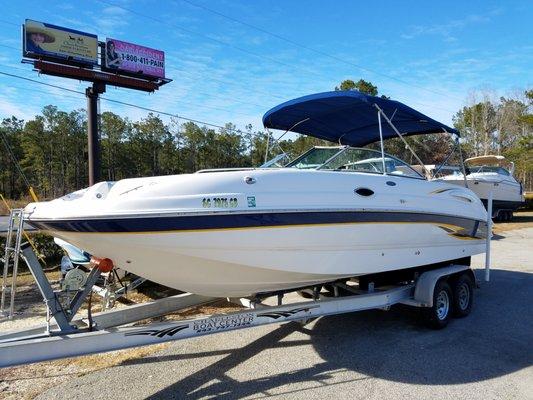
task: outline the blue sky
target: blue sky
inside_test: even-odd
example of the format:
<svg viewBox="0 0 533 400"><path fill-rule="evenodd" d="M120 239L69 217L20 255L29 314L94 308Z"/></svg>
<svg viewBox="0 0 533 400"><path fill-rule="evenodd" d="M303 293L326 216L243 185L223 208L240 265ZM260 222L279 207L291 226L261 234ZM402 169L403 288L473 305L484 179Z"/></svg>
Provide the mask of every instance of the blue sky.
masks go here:
<svg viewBox="0 0 533 400"><path fill-rule="evenodd" d="M174 81L152 95L124 89L108 88L107 97L187 117L219 124L233 122L241 127L250 122L259 130L262 113L279 103L302 95L331 90L343 80L364 78L376 84L381 92L406 103L445 123L451 123L453 114L468 101L469 94L474 90L488 90L495 96L512 94L533 84L533 3L526 1L493 2L487 1L408 2L392 1L386 2L339 1L189 0L157 1L140 0L42 1L4 1L0 18L0 71L11 73L82 91L88 84L65 79L37 75L29 65L21 64L20 24L27 18L98 34L100 41L107 36L163 50L166 54L167 76ZM44 105L53 104L65 110L85 107L85 97L0 75L0 118L12 115L27 119L39 112ZM147 112L102 101L102 108L135 119L144 117Z"/></svg>

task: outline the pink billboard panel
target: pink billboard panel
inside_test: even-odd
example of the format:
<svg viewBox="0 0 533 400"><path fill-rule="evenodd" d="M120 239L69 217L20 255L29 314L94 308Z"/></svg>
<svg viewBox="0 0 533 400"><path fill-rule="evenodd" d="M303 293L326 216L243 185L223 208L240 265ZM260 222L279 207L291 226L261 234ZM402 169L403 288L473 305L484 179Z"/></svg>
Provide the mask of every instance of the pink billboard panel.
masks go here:
<svg viewBox="0 0 533 400"><path fill-rule="evenodd" d="M105 69L113 71L120 71L147 76L161 78L165 78L165 67L164 52L157 50L113 39L106 38L105 58Z"/></svg>

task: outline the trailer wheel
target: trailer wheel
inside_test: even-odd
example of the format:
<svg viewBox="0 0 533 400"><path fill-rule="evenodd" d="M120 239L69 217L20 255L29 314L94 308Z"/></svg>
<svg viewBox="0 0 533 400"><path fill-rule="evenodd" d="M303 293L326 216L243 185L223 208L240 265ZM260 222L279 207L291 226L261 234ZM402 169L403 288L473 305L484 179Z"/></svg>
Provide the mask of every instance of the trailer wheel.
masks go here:
<svg viewBox="0 0 533 400"><path fill-rule="evenodd" d="M452 309L452 291L449 284L444 280L440 279L435 285L433 297L433 306L429 308L424 309L424 314L426 325L433 329L441 329L446 327L449 321Z"/></svg>
<svg viewBox="0 0 533 400"><path fill-rule="evenodd" d="M473 304L474 284L471 277L467 274L461 274L458 278L453 285L453 316L460 318L465 317L470 314Z"/></svg>

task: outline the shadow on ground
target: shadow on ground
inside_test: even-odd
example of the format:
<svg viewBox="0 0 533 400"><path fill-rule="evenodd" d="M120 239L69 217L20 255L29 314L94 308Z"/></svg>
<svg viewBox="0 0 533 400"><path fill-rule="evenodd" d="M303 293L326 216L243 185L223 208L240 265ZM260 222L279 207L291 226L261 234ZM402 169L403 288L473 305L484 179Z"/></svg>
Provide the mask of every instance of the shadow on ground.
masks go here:
<svg viewBox="0 0 533 400"><path fill-rule="evenodd" d="M146 363L173 360L183 360L214 355L227 355L209 366L178 381L150 397L154 399L181 398L185 396L192 399L212 396L216 394L218 398L242 397L267 391L289 383L312 382L327 385L326 380L342 370L350 370L360 373L352 380L363 380L373 377L386 380L414 384L436 385L459 384L486 380L508 374L533 365L533 348L530 343L533 330L533 311L530 303L533 298L533 274L500 270L493 270L491 283L483 283L481 289L476 292L476 302L474 311L468 318L452 321L446 329L439 331L428 330L420 324L417 310L397 307L389 312L372 311L322 318L310 330L296 323L284 325L255 341L239 349L207 352L202 354L185 354L143 358L132 363ZM324 362L292 372L239 382L228 376L225 372L261 353L266 348L283 347L291 348L286 352L292 356L299 354L296 347L311 344ZM295 331L304 331L310 340L281 341ZM271 360L279 364L284 360Z"/></svg>

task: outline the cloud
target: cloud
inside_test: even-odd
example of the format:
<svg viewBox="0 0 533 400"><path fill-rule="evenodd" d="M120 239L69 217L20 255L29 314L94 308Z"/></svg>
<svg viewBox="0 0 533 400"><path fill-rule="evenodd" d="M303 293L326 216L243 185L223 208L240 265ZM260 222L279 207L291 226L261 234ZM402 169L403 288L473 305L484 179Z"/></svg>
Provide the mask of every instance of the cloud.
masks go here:
<svg viewBox="0 0 533 400"><path fill-rule="evenodd" d="M411 26L409 30L401 34L400 37L407 40L410 40L420 36L427 36L432 35L441 36L445 42L452 42L457 40L453 33L470 25L490 22L492 18L500 13L501 9L497 8L483 14L473 14L461 19L450 20L446 23L441 24L423 25L419 25Z"/></svg>
<svg viewBox="0 0 533 400"><path fill-rule="evenodd" d="M92 18L95 30L101 34L110 35L121 33L123 28L129 25L128 24L129 19L128 16L128 11L122 8L114 6L110 6L104 8L99 12L94 13Z"/></svg>
<svg viewBox="0 0 533 400"><path fill-rule="evenodd" d="M0 119L12 117L10 116L15 116L19 119L29 120L39 113L40 109L26 105L21 105L19 101L16 101L7 97L3 95L0 95Z"/></svg>

